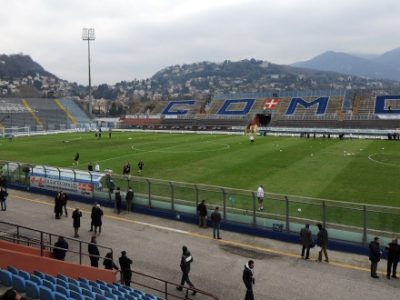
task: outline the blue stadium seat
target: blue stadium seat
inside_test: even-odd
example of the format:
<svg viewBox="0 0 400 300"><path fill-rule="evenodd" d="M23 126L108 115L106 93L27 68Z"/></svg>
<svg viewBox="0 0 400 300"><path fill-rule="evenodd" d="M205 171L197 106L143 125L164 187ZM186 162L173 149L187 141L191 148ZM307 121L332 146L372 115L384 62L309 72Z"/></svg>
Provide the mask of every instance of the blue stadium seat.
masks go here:
<svg viewBox="0 0 400 300"><path fill-rule="evenodd" d="M30 280L30 273L27 272L22 270L19 270L18 275L22 277L26 280Z"/></svg>
<svg viewBox="0 0 400 300"><path fill-rule="evenodd" d="M88 284L89 284L89 280L85 278L78 277L78 281L81 282Z"/></svg>
<svg viewBox="0 0 400 300"><path fill-rule="evenodd" d="M30 280L34 282L38 285L40 285L38 286L42 285L42 279L36 275L31 274L30 279Z"/></svg>
<svg viewBox="0 0 400 300"><path fill-rule="evenodd" d="M36 270L32 273L42 279L45 279L45 274L43 272L37 271Z"/></svg>
<svg viewBox="0 0 400 300"><path fill-rule="evenodd" d="M67 296L63 294L58 292L54 292L55 300L68 300L68 297Z"/></svg>
<svg viewBox="0 0 400 300"><path fill-rule="evenodd" d="M63 294L68 297L69 297L69 289L61 285L56 285L56 292Z"/></svg>
<svg viewBox="0 0 400 300"><path fill-rule="evenodd" d="M83 296L79 293L72 290L70 290L70 298L77 300L85 300Z"/></svg>
<svg viewBox="0 0 400 300"><path fill-rule="evenodd" d="M86 297L88 297L92 299L96 298L95 297L95 294L89 290L84 288L82 288L81 291L82 291L81 294Z"/></svg>
<svg viewBox="0 0 400 300"><path fill-rule="evenodd" d="M137 298L141 298L142 294L139 294L139 293L135 291L132 291L127 294Z"/></svg>
<svg viewBox="0 0 400 300"><path fill-rule="evenodd" d="M145 297L149 297L150 299L157 300L157 299L154 295L148 294L146 292Z"/></svg>
<svg viewBox="0 0 400 300"><path fill-rule="evenodd" d="M12 274L12 285L16 291L23 293L25 292L25 279L22 277L18 275Z"/></svg>
<svg viewBox="0 0 400 300"><path fill-rule="evenodd" d="M106 297L102 295L96 294L96 296L95 300L108 300Z"/></svg>
<svg viewBox="0 0 400 300"><path fill-rule="evenodd" d="M38 299L40 295L39 289L39 285L35 282L30 280L28 280L24 283L26 283L25 291L27 295L33 299Z"/></svg>
<svg viewBox="0 0 400 300"><path fill-rule="evenodd" d="M150 297L146 295L144 297L143 295L141 299L144 300L154 300L154 298L152 297Z"/></svg>
<svg viewBox="0 0 400 300"><path fill-rule="evenodd" d="M57 290L56 289L55 284L45 279L43 279L42 284L43 286L48 288L53 291Z"/></svg>
<svg viewBox="0 0 400 300"><path fill-rule="evenodd" d="M79 281L79 287L86 289L90 291L92 290L92 286L89 285L89 284Z"/></svg>
<svg viewBox="0 0 400 300"><path fill-rule="evenodd" d="M132 291L142 296L146 295L145 294L143 291L137 290L133 288L132 287Z"/></svg>
<svg viewBox="0 0 400 300"><path fill-rule="evenodd" d="M84 296L84 300L93 300L96 298L87 297L89 296Z"/></svg>
<svg viewBox="0 0 400 300"><path fill-rule="evenodd" d="M104 291L104 296L110 299L117 300L118 297L111 292L107 291Z"/></svg>
<svg viewBox="0 0 400 300"><path fill-rule="evenodd" d="M40 295L39 299L42 300L55 300L55 296L53 290L52 292L49 288L42 286L41 286L39 290L40 291Z"/></svg>
<svg viewBox="0 0 400 300"><path fill-rule="evenodd" d="M110 292L111 294L111 290L108 286L101 284L99 284L99 288L104 291Z"/></svg>
<svg viewBox="0 0 400 300"><path fill-rule="evenodd" d="M88 282L89 285L94 287L99 288L99 284L97 282L89 281Z"/></svg>
<svg viewBox="0 0 400 300"><path fill-rule="evenodd" d="M126 293L123 293L120 291L113 289L112 292L113 294L119 297L121 297Z"/></svg>
<svg viewBox="0 0 400 300"><path fill-rule="evenodd" d="M103 295L104 293L104 291L94 286L92 286L92 292L98 294Z"/></svg>
<svg viewBox="0 0 400 300"><path fill-rule="evenodd" d="M81 294L81 288L78 286L74 284L70 283L69 282L68 287L70 290L71 291L73 291L77 293Z"/></svg>
<svg viewBox="0 0 400 300"><path fill-rule="evenodd" d="M133 300L140 299L136 297L128 294L127 293L124 297L124 299L129 300ZM119 300L123 300L121 299L119 298Z"/></svg>
<svg viewBox="0 0 400 300"><path fill-rule="evenodd" d="M19 270L16 268L12 266L8 266L7 269L7 270L13 274L17 275L19 274Z"/></svg>
<svg viewBox="0 0 400 300"><path fill-rule="evenodd" d="M69 283L59 278L56 278L56 284L60 285L66 288L69 288L68 284Z"/></svg>
<svg viewBox="0 0 400 300"><path fill-rule="evenodd" d="M3 285L7 286L11 286L12 284L12 273L10 271L2 269L0 269L0 283Z"/></svg>
<svg viewBox="0 0 400 300"><path fill-rule="evenodd" d="M62 274L58 274L57 277L58 278L65 281L66 282L68 282L68 278L70 278Z"/></svg>
<svg viewBox="0 0 400 300"><path fill-rule="evenodd" d="M68 278L68 282L73 284L77 286L79 286L79 281L73 278L69 277L66 278Z"/></svg>
<svg viewBox="0 0 400 300"><path fill-rule="evenodd" d="M56 282L56 277L53 276L48 274L45 274L45 278L43 278L53 283L54 285Z"/></svg>

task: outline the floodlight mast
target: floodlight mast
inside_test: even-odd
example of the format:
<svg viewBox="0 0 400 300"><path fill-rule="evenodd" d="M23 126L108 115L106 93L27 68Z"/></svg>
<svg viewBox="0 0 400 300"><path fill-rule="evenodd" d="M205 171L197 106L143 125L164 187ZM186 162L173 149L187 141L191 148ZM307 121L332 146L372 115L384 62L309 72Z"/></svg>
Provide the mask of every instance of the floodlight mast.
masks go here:
<svg viewBox="0 0 400 300"><path fill-rule="evenodd" d="M95 39L95 32L94 28L83 28L82 33L82 40L87 41L88 45L88 65L89 93L89 115L92 116L92 103L91 84L91 72L90 53L90 41L94 41Z"/></svg>

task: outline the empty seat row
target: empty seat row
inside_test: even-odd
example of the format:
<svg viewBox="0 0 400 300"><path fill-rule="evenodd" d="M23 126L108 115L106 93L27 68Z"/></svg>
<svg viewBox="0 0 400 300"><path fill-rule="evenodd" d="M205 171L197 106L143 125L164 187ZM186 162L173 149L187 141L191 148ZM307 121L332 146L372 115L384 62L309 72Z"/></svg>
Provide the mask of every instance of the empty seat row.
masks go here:
<svg viewBox="0 0 400 300"><path fill-rule="evenodd" d="M76 279L60 274L55 277L35 270L32 275L28 272L9 266L6 270L0 268L0 283L8 286L12 286L21 293L25 293L33 299L48 300L136 300L162 300L162 299L150 294L145 293L136 289L118 284L112 284L99 280L95 282L84 278Z"/></svg>

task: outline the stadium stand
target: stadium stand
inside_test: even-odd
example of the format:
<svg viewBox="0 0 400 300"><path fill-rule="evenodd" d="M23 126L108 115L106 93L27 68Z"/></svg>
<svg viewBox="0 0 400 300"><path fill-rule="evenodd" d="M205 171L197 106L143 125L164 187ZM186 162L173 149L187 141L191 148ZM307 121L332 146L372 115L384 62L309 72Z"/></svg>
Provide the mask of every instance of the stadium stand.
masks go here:
<svg viewBox="0 0 400 300"><path fill-rule="evenodd" d="M83 111L75 101L71 99L64 98L59 100L60 102L64 107L73 117L79 125L79 127L87 127L90 125L91 121L85 111Z"/></svg>

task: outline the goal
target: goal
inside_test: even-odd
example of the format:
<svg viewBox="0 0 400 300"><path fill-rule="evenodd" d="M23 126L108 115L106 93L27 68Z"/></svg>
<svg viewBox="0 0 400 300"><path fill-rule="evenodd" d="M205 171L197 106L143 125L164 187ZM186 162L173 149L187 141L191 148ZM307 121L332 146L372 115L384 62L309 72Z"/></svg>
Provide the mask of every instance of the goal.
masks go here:
<svg viewBox="0 0 400 300"><path fill-rule="evenodd" d="M10 128L4 127L0 127L0 137L6 138L18 136L29 136L30 134L30 127L28 126L24 126L26 127L8 127Z"/></svg>

